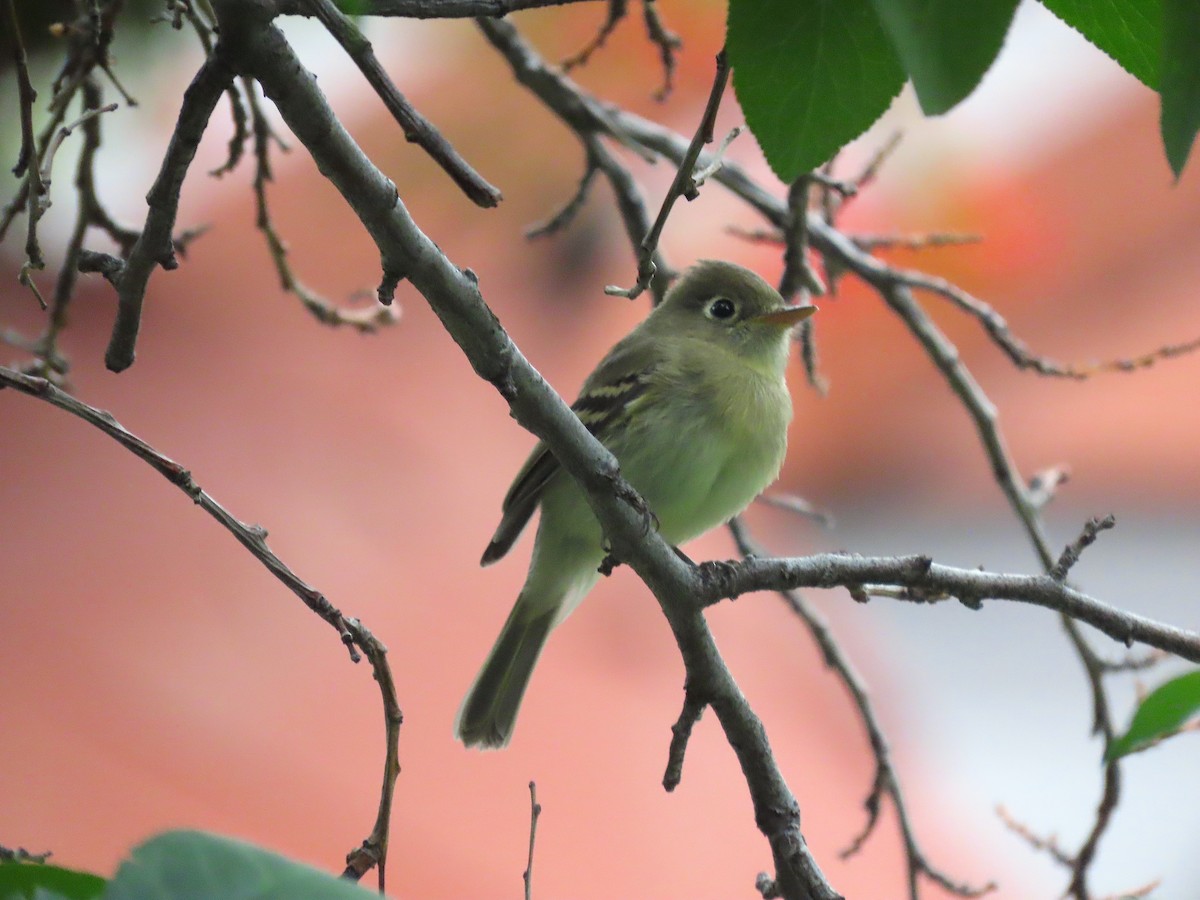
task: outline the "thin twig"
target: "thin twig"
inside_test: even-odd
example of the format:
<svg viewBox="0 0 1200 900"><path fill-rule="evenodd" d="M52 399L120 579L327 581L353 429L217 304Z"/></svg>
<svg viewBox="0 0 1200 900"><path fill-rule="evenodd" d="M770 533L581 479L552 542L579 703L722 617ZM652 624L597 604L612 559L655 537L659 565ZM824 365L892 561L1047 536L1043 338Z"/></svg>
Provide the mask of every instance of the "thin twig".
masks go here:
<svg viewBox="0 0 1200 900"><path fill-rule="evenodd" d="M784 269L780 279L779 290L782 297L789 302L795 296L799 305L809 305L813 295L823 295L824 288L809 261L808 213L810 180L809 176L801 176L789 186L787 203L789 212L787 223L783 230L784 246ZM811 317L802 322L797 335L807 380L822 397L828 393L828 382L819 372L814 323Z"/></svg>
<svg viewBox="0 0 1200 900"><path fill-rule="evenodd" d="M724 155L733 141L741 135L743 129L739 126L735 126L729 131L711 156L711 161L702 168L698 168L693 177L694 186L699 188L713 175L717 172L724 163Z"/></svg>
<svg viewBox="0 0 1200 900"><path fill-rule="evenodd" d="M704 112L691 143L679 164L675 177L664 199L657 218L642 241L638 258L637 281L633 287L626 289L615 286L607 286L604 291L611 295L635 299L649 286L655 271L653 257L662 232L675 201L681 196L691 200L699 194L693 177L701 151L705 145L712 142L716 117L728 78L729 70L724 48L716 54L714 82Z"/></svg>
<svg viewBox="0 0 1200 900"><path fill-rule="evenodd" d="M627 238L634 248L638 248L650 228L649 215L641 189L627 168L621 164L593 133L582 138L589 151L594 157L614 193ZM655 247L651 257L653 272L649 286L655 306L661 302L676 273L659 247Z"/></svg>
<svg viewBox="0 0 1200 900"><path fill-rule="evenodd" d="M865 166L852 182L854 190L846 196L854 196L872 183L876 178L884 163L888 160L898 147L903 137L902 131L895 131L871 157Z"/></svg>
<svg viewBox="0 0 1200 900"><path fill-rule="evenodd" d="M118 291L118 311L105 357L106 367L115 372L122 371L133 363L147 284L154 269L160 267L169 270L177 267L172 236L182 185L213 110L231 82L234 74L219 51L205 60L185 92L177 122L159 173L147 196L149 210L143 230L132 248L121 275Z"/></svg>
<svg viewBox="0 0 1200 900"><path fill-rule="evenodd" d="M1026 826L1014 818L1003 805L998 805L995 810L997 815L1008 829L1027 843L1035 850L1045 853L1058 863L1069 868L1074 865L1074 859L1059 846L1057 836L1041 837L1035 834Z"/></svg>
<svg viewBox="0 0 1200 900"><path fill-rule="evenodd" d="M0 367L0 384L51 404L87 422L118 442L153 468L186 494L197 505L221 524L277 578L315 613L336 629L349 649L353 661L360 661L351 634L341 613L328 602L324 595L301 579L269 549L266 542L267 532L261 526L245 524L231 514L196 483L187 469L164 455L140 438L128 431L107 412L95 408L56 387L45 379L21 374L5 367Z"/></svg>
<svg viewBox="0 0 1200 900"><path fill-rule="evenodd" d="M600 171L600 165L593 150L588 146L585 152L585 168L577 189L563 207L543 222L529 226L525 231L525 237L530 240L548 236L560 231L572 222L587 200L588 193L596 174Z"/></svg>
<svg viewBox="0 0 1200 900"><path fill-rule="evenodd" d="M1102 666L1105 673L1119 673L1145 671L1155 667L1170 659L1170 655L1162 651L1152 650L1148 652L1137 654L1129 654L1121 659L1103 662Z"/></svg>
<svg viewBox="0 0 1200 900"><path fill-rule="evenodd" d="M535 781L530 780L529 785L531 811L527 861L527 865L523 875L525 900L532 900L532 879L535 843L537 826L542 810L541 805L537 802Z"/></svg>
<svg viewBox="0 0 1200 900"><path fill-rule="evenodd" d="M571 79L547 64L509 21L497 18L478 17L476 24L485 37L504 57L511 67L517 81L531 90L572 129L582 136L597 133L609 135L624 147L647 163L653 163L657 158L656 154L647 150L618 126L614 118L618 111L605 105L584 91Z"/></svg>
<svg viewBox="0 0 1200 900"><path fill-rule="evenodd" d="M358 869L368 857L377 860L380 868L380 890L384 890L384 873L390 817L396 779L399 773L398 738L402 718L386 649L358 620L345 616L318 590L300 578L267 545L267 531L260 526L246 524L238 519L195 482L188 470L127 430L109 413L91 406L59 389L46 379L26 375L0 366L0 386L10 387L55 406L85 421L116 441L161 474L229 532L278 580L294 594L313 612L336 630L353 663L361 661L360 648L370 664L383 698L386 732L385 770L379 808L371 836L347 859L348 871L362 873L368 868Z"/></svg>
<svg viewBox="0 0 1200 900"><path fill-rule="evenodd" d="M355 63L368 82L401 127L406 139L424 149L474 203L485 208L496 207L502 198L501 192L482 177L457 151L428 120L417 111L397 89L375 56L372 45L352 21L339 10L331 0L306 0L313 14L339 43Z"/></svg>
<svg viewBox="0 0 1200 900"><path fill-rule="evenodd" d="M616 197L618 207L627 236L637 252L652 227L641 190L626 167L619 162L599 138L601 134L607 135L649 161L654 157L616 128L608 111L566 77L548 67L508 21L477 19L478 27L509 63L517 80L536 94L577 135L584 147L588 166L595 165L608 181ZM653 269L650 286L656 306L661 301L675 273L659 248L655 246L651 258Z"/></svg>
<svg viewBox="0 0 1200 900"><path fill-rule="evenodd" d="M208 173L215 178L234 171L243 156L246 142L249 137L248 118L245 105L237 86L237 81L232 81L227 89L226 94L229 100L229 105L234 127L234 131L228 142L226 160L219 166ZM247 91L253 91L252 85L246 84Z"/></svg>
<svg viewBox="0 0 1200 900"><path fill-rule="evenodd" d="M675 66L675 53L683 46L679 36L665 27L661 19L655 0L642 0L643 16L649 38L658 46L663 70L663 83L654 95L656 101L663 102L670 96L673 89Z"/></svg>
<svg viewBox="0 0 1200 900"><path fill-rule="evenodd" d="M671 793L680 784L686 751L695 724L699 721L707 704L698 697L697 692L685 685L684 700L679 717L672 727L672 737L668 751L668 759L662 782L664 789Z"/></svg>
<svg viewBox="0 0 1200 900"><path fill-rule="evenodd" d="M628 0L607 0L607 10L606 17L596 35L581 50L561 62L561 67L564 72L569 72L574 68L585 65L596 51L603 47L609 37L627 13Z"/></svg>
<svg viewBox="0 0 1200 900"><path fill-rule="evenodd" d="M266 184L273 179L269 156L271 140L278 140L254 94L252 82L246 78L245 85L251 118L255 164L253 187L256 209L256 226L263 234L283 290L296 296L305 308L321 323L333 327L348 326L362 334L371 334L400 320L400 312L394 304L386 305L374 301L368 306L358 309L344 309L326 299L308 287L297 277L290 264L286 242L278 234L271 216L266 193Z"/></svg>
<svg viewBox="0 0 1200 900"><path fill-rule="evenodd" d="M398 753L399 731L403 721L392 671L386 657L387 649L358 619L346 618L345 624L356 645L361 648L371 666L380 689L385 725L385 756L379 804L371 833L358 848L347 855L343 876L359 881L372 866L378 865L378 887L381 895L386 889L387 855L396 784L401 770Z"/></svg>
<svg viewBox="0 0 1200 900"><path fill-rule="evenodd" d="M105 113L115 111L119 105L115 103L111 103L101 107L88 109L74 121L57 129L51 141L45 151L41 162L43 182L48 185L54 158L63 141L71 135L75 129L96 117Z"/></svg>
<svg viewBox="0 0 1200 900"><path fill-rule="evenodd" d="M37 236L37 223L46 207L44 199L48 187L43 183L32 118L37 95L30 79L27 60L18 18L13 0L4 0L4 16L12 47L12 56L17 75L19 115L21 130L21 141L16 164L12 171L18 177L24 172L26 176L24 191L28 201L28 223L25 249L26 265L35 269L43 268L45 263ZM46 303L37 295L43 309Z"/></svg>
<svg viewBox="0 0 1200 900"><path fill-rule="evenodd" d="M918 251L976 244L983 241L983 236L976 233L942 232L909 234L869 234L855 233L850 236L855 244L866 251L900 249Z"/></svg>
<svg viewBox="0 0 1200 900"><path fill-rule="evenodd" d="M1064 549L1050 572L1051 577L1064 582L1070 570L1078 561L1083 551L1095 541L1101 531L1114 528L1116 524L1115 516L1109 514L1102 519L1092 518L1085 525L1079 536Z"/></svg>
<svg viewBox="0 0 1200 900"><path fill-rule="evenodd" d="M760 495L755 500L766 505L785 510L811 520L825 529L832 529L835 523L833 515L828 511L816 506L804 498L793 494L773 491Z"/></svg>

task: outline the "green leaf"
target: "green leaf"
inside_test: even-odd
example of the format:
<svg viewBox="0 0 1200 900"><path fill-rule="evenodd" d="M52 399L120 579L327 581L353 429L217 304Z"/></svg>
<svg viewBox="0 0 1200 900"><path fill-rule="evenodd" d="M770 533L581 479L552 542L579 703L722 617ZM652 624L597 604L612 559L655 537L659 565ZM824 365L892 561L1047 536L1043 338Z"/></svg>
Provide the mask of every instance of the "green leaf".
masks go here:
<svg viewBox="0 0 1200 900"><path fill-rule="evenodd" d="M133 850L131 856L119 869L104 895L104 900L284 900L379 900L379 895L330 874L234 839L193 831L173 831L154 837Z"/></svg>
<svg viewBox="0 0 1200 900"><path fill-rule="evenodd" d="M1111 743L1105 756L1106 761L1111 761L1143 748L1148 744L1176 730L1200 710L1200 670L1177 677L1163 684L1144 698L1138 708L1127 732Z"/></svg>
<svg viewBox="0 0 1200 900"><path fill-rule="evenodd" d="M1158 90L1162 41L1163 0L1042 0L1043 4L1068 25L1080 32L1086 39L1150 88ZM1181 5L1191 0L1182 0Z"/></svg>
<svg viewBox="0 0 1200 900"><path fill-rule="evenodd" d="M1194 0L1163 0L1163 44L1161 64L1161 131L1168 161L1177 179L1182 174L1200 125L1200 23L1200 5Z"/></svg>
<svg viewBox="0 0 1200 900"><path fill-rule="evenodd" d="M973 91L998 55L1013 18L1018 0L872 0L876 12L915 88L922 110L928 115L944 114Z"/></svg>
<svg viewBox="0 0 1200 900"><path fill-rule="evenodd" d="M904 85L905 76L869 0L730 0L726 47L733 74L734 89L749 126L776 175L787 184L826 161L845 144L865 131L887 108Z"/></svg>
<svg viewBox="0 0 1200 900"><path fill-rule="evenodd" d="M25 862L0 862L0 900L15 900L19 898L33 898L36 891L39 898L67 898L71 900L90 900L99 896L105 887L105 880L96 875L45 864Z"/></svg>

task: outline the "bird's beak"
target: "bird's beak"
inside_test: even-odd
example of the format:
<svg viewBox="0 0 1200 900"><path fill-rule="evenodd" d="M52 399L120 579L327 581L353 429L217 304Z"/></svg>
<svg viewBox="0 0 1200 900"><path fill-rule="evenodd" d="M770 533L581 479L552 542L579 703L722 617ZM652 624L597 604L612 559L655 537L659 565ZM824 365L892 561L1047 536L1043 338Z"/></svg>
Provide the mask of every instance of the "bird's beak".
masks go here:
<svg viewBox="0 0 1200 900"><path fill-rule="evenodd" d="M755 317L755 321L781 328L789 328L806 319L817 311L817 307L810 305L803 306L787 306Z"/></svg>

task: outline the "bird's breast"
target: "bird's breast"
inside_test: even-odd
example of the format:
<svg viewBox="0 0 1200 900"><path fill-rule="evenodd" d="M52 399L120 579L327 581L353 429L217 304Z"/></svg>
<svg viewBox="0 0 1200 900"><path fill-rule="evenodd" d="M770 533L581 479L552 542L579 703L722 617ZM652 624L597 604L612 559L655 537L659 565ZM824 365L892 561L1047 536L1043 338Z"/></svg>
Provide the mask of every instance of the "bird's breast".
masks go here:
<svg viewBox="0 0 1200 900"><path fill-rule="evenodd" d="M713 366L709 360L699 372L681 371L675 378L666 378L640 398L624 438L612 447L626 478L643 495L658 518L662 535L672 543L680 544L735 516L777 477L786 451L786 434L792 407L783 378L739 365Z"/></svg>

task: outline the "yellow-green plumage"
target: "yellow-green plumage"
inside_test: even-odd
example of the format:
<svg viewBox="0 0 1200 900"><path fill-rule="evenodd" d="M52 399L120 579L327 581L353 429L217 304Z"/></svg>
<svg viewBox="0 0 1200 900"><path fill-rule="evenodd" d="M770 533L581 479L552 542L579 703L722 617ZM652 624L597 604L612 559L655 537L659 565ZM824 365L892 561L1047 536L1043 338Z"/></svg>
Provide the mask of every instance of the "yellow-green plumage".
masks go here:
<svg viewBox="0 0 1200 900"><path fill-rule="evenodd" d="M777 292L756 274L730 263L705 261L689 269L648 318L612 349L585 383L573 407L583 422L616 457L624 477L647 500L665 540L678 546L736 515L778 475L786 450L786 431L793 412L784 377L791 326L813 310L786 307ZM504 500L502 520L482 559L485 566L506 554L538 505L541 515L527 580L497 641L459 711L455 732L467 746L500 747L508 743L525 688L549 632L577 606L597 579L604 553L601 529L584 496L541 443L537 445Z"/></svg>

